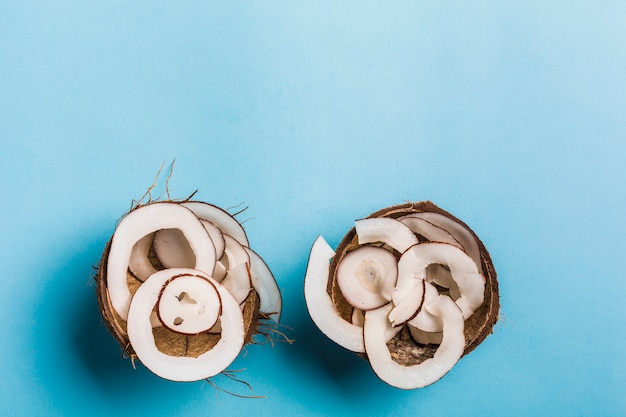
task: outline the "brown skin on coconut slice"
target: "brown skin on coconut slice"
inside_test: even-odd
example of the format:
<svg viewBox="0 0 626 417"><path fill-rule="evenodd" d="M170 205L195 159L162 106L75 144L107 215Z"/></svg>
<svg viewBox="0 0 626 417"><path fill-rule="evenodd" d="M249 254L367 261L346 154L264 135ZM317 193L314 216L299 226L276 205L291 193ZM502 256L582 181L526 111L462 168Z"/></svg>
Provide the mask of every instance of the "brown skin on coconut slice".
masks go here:
<svg viewBox="0 0 626 417"><path fill-rule="evenodd" d="M238 303L225 288L201 271L190 269L176 268L157 272L150 277L140 286L132 300L128 315L128 334L130 342L135 352L144 365L156 374L166 379L177 381L192 381L201 380L215 375L223 371L238 355L243 345L245 336L243 316ZM217 290L221 301L221 309L220 322L222 326L221 337L212 349L196 357L178 356L169 355L159 350L156 343L149 318L151 312L158 300L163 286L175 276L187 276L210 281Z"/></svg>
<svg viewBox="0 0 626 417"><path fill-rule="evenodd" d="M465 323L465 333L466 345L464 354L468 354L474 349L491 333L498 318L499 308L499 302L498 285L496 272L489 254L484 245L468 226L456 217L428 201L423 202L414 202L388 207L373 213L368 217L381 217L398 219L413 213L435 213L447 218L467 231L479 247L480 260L481 268L486 279L484 300L482 304ZM336 282L336 271L338 263L346 253L360 246L357 238L355 229L352 228L341 241L331 262L330 269L329 291L334 309L346 320L350 322L353 308L343 297Z"/></svg>

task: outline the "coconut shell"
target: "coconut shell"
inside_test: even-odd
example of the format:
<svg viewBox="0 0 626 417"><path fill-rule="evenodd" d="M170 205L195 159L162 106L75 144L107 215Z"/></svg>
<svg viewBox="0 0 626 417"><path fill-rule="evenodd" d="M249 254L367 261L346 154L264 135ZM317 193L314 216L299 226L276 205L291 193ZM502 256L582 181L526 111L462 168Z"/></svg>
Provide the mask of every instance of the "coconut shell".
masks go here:
<svg viewBox="0 0 626 417"><path fill-rule="evenodd" d="M462 221L429 201L425 201L392 206L382 209L371 214L368 218L382 217L397 218L413 213L432 212L443 215L459 223L472 233L479 247L482 267L486 281L484 299L482 304L465 322L465 342L464 356L473 350L489 335L493 332L493 328L498 319L499 307L499 296L496 272L490 256L484 245L475 233ZM358 238L354 226L344 237L337 248L336 253L331 262L329 273L329 282L327 290L337 311L344 320L351 321L353 308L343 296L337 283L336 274L337 268L340 262L347 253L359 247ZM436 345L423 345L413 341L406 328L389 341L387 345L394 360L404 365L412 365L420 363L432 356L436 350ZM397 257L401 255L395 252Z"/></svg>
<svg viewBox="0 0 626 417"><path fill-rule="evenodd" d="M138 358L130 343L127 331L127 323L114 310L110 300L107 282L107 267L112 238L107 243L99 264L95 278L97 283L96 290L99 310L109 331L121 347L124 354L134 360ZM220 339L220 335L207 332L194 335L187 335L172 331L164 327L158 327L153 329L155 344L159 351L171 356L180 356L197 357L213 348ZM245 335L244 340L244 345L251 342L254 335L258 333L258 328L262 320L268 318L259 311L260 305L260 300L256 290L252 289L243 303L243 314ZM127 284L133 296L141 283L129 270L127 276ZM152 262L156 269L165 269L160 265L150 256Z"/></svg>

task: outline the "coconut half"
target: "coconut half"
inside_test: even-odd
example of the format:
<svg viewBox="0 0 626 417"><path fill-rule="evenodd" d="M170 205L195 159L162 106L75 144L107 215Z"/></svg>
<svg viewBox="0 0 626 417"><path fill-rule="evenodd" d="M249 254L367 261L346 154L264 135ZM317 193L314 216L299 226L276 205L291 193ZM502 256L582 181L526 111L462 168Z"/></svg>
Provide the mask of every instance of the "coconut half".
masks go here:
<svg viewBox="0 0 626 417"><path fill-rule="evenodd" d="M462 356L469 353L491 333L499 312L498 287L495 270L484 245L466 224L430 202L420 202L388 207L354 223L355 227L348 232L335 251L319 236L312 248L305 278L305 297L309 313L319 329L332 340L344 347L366 356L378 376L391 385L406 389L422 387L434 382L446 374ZM391 297L386 296L392 286Z"/></svg>
<svg viewBox="0 0 626 417"><path fill-rule="evenodd" d="M280 318L281 302L279 289L268 267L259 255L247 247L249 243L243 227L228 213L214 206L200 202L169 202L152 202L135 207L120 221L103 254L96 277L99 308L107 326L126 354L133 359L138 359L155 374L174 381L189 381L205 379L223 371L239 354L244 344L252 342L254 335L258 333L266 320Z"/></svg>

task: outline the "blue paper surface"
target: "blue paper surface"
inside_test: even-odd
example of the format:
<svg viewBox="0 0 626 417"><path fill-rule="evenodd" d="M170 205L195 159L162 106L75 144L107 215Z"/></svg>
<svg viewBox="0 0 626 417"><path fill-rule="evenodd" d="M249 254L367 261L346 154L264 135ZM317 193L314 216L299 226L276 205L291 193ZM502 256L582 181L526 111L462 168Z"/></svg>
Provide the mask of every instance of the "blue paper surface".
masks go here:
<svg viewBox="0 0 626 417"><path fill-rule="evenodd" d="M624 303L626 259L626 3L621 1L515 2L95 2L67 0L56 2L0 2L0 247L0 404L6 416L188 416L219 415L292 416L539 415L626 416L626 308ZM203 383L173 383L160 379L138 364L134 370L102 323L97 307L92 273L118 220L150 185L163 161L166 171L177 158L169 186L172 197L185 198L197 189L197 198L225 207L248 205L243 217L252 247L268 262L283 292L285 332L297 342L250 347L231 366L255 391L223 378L214 381L226 389L267 399L239 399ZM329 341L309 319L302 294L309 247L320 233L335 247L355 220L383 207L408 201L431 200L471 225L489 249L499 276L502 310L494 333L438 383L421 390L400 391L378 380L365 361ZM156 193L165 191L162 175Z"/></svg>

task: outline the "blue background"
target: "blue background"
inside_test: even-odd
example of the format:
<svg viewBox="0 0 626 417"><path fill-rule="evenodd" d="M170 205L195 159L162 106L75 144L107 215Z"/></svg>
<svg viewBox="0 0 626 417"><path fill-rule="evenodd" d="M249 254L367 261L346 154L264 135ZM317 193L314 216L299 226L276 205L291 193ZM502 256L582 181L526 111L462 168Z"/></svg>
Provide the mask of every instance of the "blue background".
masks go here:
<svg viewBox="0 0 626 417"><path fill-rule="evenodd" d="M0 320L0 404L7 416L391 415L626 415L626 308L624 303L626 259L626 1L322 2L143 2L102 1L0 2ZM120 350L101 322L90 275L118 219L151 184L161 163L177 160L169 186L173 197L186 197L198 188L197 198L223 206L250 205L244 216L251 244L268 262L284 294L284 322L297 343L249 347L232 365L263 399L240 399L218 391L206 383L170 383L120 358ZM422 390L404 391L391 388L376 378L366 362L324 338L308 317L303 298L303 280L309 248L319 233L334 247L356 219L391 204L429 199L472 225L492 254L500 279L502 313L494 334L438 383ZM244 394L246 387L218 378L221 387Z"/></svg>

